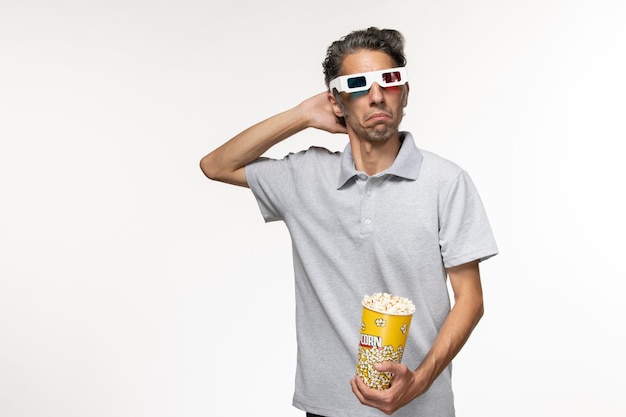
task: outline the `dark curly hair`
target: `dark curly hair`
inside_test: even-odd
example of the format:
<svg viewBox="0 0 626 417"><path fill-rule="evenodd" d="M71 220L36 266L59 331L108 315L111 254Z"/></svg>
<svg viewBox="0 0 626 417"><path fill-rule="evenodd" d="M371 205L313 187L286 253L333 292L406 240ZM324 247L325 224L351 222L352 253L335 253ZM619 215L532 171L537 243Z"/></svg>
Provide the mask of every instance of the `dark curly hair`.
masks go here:
<svg viewBox="0 0 626 417"><path fill-rule="evenodd" d="M375 27L371 27L367 29L354 31L334 42L328 47L326 57L323 63L322 62L325 78L325 83L327 88L331 80L341 75L341 70L343 62L346 56L363 49L370 50L377 50L385 52L394 60L396 68L406 66L406 58L404 54L404 38L401 33L396 30L390 29L379 29Z"/></svg>

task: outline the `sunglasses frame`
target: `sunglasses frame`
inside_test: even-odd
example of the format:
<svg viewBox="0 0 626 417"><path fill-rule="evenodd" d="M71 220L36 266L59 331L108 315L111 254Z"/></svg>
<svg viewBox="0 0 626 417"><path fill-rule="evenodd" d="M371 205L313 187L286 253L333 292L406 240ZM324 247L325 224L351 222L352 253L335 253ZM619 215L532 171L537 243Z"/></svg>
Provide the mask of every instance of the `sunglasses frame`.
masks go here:
<svg viewBox="0 0 626 417"><path fill-rule="evenodd" d="M339 92L355 93L369 90L374 82L377 82L383 88L403 85L408 82L408 76L406 67L397 67L388 69L345 75L337 77L330 81L329 88L331 92L335 89ZM400 81L396 81L385 83L382 74L391 73L394 72L400 72ZM357 87L349 87L349 80L358 77L365 77L365 85Z"/></svg>

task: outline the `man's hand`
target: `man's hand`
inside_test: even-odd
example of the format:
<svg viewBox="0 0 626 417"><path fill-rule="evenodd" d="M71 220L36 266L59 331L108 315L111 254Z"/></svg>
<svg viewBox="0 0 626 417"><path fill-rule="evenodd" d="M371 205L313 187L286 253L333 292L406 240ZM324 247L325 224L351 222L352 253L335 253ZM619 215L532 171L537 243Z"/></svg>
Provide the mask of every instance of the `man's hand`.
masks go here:
<svg viewBox="0 0 626 417"><path fill-rule="evenodd" d="M418 371L413 372L404 365L390 362L385 362L375 365L375 369L380 372L391 372L394 376L392 380L390 388L383 390L379 390L368 387L363 381L361 377L357 376L351 380L352 391L363 405L369 406L378 409L388 415L390 415L426 391L429 388L428 381L420 377Z"/></svg>
<svg viewBox="0 0 626 417"><path fill-rule="evenodd" d="M298 107L305 113L308 120L308 126L332 133L347 133L346 128L339 121L333 110L330 100L330 93L326 92L323 92L309 98L301 103Z"/></svg>

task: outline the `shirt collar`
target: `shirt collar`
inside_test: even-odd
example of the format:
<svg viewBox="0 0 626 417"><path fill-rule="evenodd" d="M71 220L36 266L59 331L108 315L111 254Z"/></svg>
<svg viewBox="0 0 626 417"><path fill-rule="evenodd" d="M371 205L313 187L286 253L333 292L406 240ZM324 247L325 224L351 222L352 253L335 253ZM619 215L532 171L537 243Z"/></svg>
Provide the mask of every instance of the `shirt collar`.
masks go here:
<svg viewBox="0 0 626 417"><path fill-rule="evenodd" d="M409 180L416 180L418 176L423 158L421 151L416 146L410 132L400 132L401 147L392 165L386 170L376 175L392 175ZM348 181L359 173L355 168L352 150L349 142L342 153L339 177L337 186L337 190L343 187Z"/></svg>

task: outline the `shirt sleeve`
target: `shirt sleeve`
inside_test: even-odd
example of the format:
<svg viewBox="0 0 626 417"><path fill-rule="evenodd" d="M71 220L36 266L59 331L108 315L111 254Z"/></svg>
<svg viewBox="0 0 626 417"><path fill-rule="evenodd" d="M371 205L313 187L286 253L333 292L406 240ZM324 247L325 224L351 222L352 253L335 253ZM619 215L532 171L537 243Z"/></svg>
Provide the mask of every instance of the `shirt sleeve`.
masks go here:
<svg viewBox="0 0 626 417"><path fill-rule="evenodd" d="M439 235L442 257L446 268L460 265L476 260L483 261L497 254L498 250L486 212L477 190L468 174L463 170L451 184L440 213L440 226Z"/></svg>
<svg viewBox="0 0 626 417"><path fill-rule="evenodd" d="M294 179L292 170L290 166L290 155L282 159L259 158L245 167L246 178L249 186L252 192L255 197L265 222L284 220L285 211L289 204L289 199L294 195Z"/></svg>

